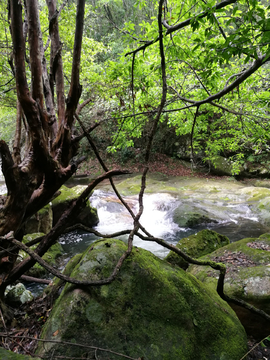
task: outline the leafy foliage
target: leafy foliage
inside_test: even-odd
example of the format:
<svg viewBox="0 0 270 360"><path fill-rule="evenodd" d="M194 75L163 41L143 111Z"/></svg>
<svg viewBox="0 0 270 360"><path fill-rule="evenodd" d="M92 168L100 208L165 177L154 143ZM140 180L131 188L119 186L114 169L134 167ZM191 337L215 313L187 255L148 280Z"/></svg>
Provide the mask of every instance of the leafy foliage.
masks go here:
<svg viewBox="0 0 270 360"><path fill-rule="evenodd" d="M230 157L235 164L235 169L249 154L267 150L269 145L269 82L270 28L269 7L267 2L254 0L229 1L223 6L213 0L196 3L192 1L166 3L163 8L163 40L165 52L167 77L167 99L160 121L175 129L177 136L192 135L192 154L199 154L207 161L220 154ZM112 141L108 148L111 152L135 146L140 138L147 139L159 104L162 92L162 81L158 37L157 4L146 0L113 0L105 1L89 0L86 7L85 33L83 42L81 76L83 87L83 100L91 98L88 108L82 112L84 122L90 124L101 119L109 119L105 123L110 131ZM7 62L11 43L5 6L1 4L0 40L2 47L0 62L3 77L1 83L0 94L3 106L11 104L15 107L15 87L11 71ZM72 0L63 9L59 20L61 37L63 42L62 54L67 79L70 75L76 5ZM45 25L48 14L45 5L42 9L41 22L43 34L49 33ZM241 76L263 57L262 64L242 81ZM213 101L207 99L220 93ZM137 45L143 49L134 53ZM199 104L199 110L195 119L198 102L204 102ZM1 134L5 125L1 123L0 128ZM232 85L239 80L239 85ZM97 116L101 111L103 116Z"/></svg>

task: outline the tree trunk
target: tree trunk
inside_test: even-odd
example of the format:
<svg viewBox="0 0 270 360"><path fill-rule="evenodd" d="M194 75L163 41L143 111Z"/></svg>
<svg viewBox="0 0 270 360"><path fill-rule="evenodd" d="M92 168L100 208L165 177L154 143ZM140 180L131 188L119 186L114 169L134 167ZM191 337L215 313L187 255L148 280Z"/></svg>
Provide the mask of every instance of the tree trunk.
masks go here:
<svg viewBox="0 0 270 360"><path fill-rule="evenodd" d="M8 252L11 245L7 235L11 230L20 241L20 230L25 221L49 202L56 192L76 170L79 161L70 164L70 160L77 154L77 143L72 142L72 128L74 121L74 116L81 93L81 87L79 81L79 74L85 2L84 0L78 0L71 83L66 103L64 93L64 77L61 53L61 44L58 26L58 13L56 7L56 0L46 0L49 11L49 27L51 42L50 74L48 74L41 33L39 15L39 5L38 0L24 0L25 7L23 12L22 6L23 2L16 0L10 0L10 27L13 44L13 54L18 104L18 111L16 133L13 157L5 141L0 140L0 153L2 161L2 169L8 192L4 206L0 208L0 244L1 248L0 257L0 295L2 295L17 258L17 251ZM20 149L20 144L23 116L27 129L27 145L24 150L23 159ZM25 62L28 55L31 72L31 78L28 82ZM53 244L46 242L39 245L43 253ZM56 118L54 95L56 92L58 115L58 122ZM29 53L26 57L25 38L28 38ZM15 276L13 272L12 281L16 280L21 274ZM28 37L25 36L25 29L28 29ZM27 85L31 82L31 88Z"/></svg>

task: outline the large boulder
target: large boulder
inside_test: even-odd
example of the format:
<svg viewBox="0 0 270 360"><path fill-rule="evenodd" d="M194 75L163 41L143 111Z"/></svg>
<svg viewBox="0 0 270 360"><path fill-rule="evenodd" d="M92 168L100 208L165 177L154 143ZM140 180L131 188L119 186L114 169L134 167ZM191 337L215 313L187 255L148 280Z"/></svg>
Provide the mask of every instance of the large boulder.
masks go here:
<svg viewBox="0 0 270 360"><path fill-rule="evenodd" d="M219 155L217 155L211 160L210 165L211 173L221 176L232 176L233 174L233 168L231 163L230 160Z"/></svg>
<svg viewBox="0 0 270 360"><path fill-rule="evenodd" d="M218 233L212 230L205 229L199 232L188 237L182 239L177 243L176 247L178 248L188 255L194 258L198 258L202 256L210 253L214 251L219 248L229 244L229 239L225 236ZM172 264L177 265L186 270L189 264L181 257L174 252L171 251L167 256L165 260Z"/></svg>
<svg viewBox="0 0 270 360"><path fill-rule="evenodd" d="M203 224L215 223L219 222L215 218L214 214L209 213L207 210L200 208L190 204L186 204L182 203L174 210L173 217L173 221L180 227L187 227L191 228L196 227Z"/></svg>
<svg viewBox="0 0 270 360"><path fill-rule="evenodd" d="M28 234L37 233L41 232L47 234L52 229L53 221L53 214L51 206L51 202L39 211L39 212L28 219L24 226L24 234Z"/></svg>
<svg viewBox="0 0 270 360"><path fill-rule="evenodd" d="M73 201L79 197L86 187L87 186L78 185L72 188L68 188L65 186L60 187L60 195L52 201L53 219L53 225L55 225L60 218L63 213L68 209ZM91 206L88 199L86 206L73 220L70 224L71 225L76 223L80 223L86 226L91 227L98 224L98 219L97 210Z"/></svg>
<svg viewBox="0 0 270 360"><path fill-rule="evenodd" d="M247 238L225 246L199 259L202 260L212 260L218 262L222 262L226 264L227 270L225 281L224 290L227 295L241 299L261 309L270 314L270 234L264 234L257 238ZM262 319L256 319L250 312L240 308L236 307L234 308L248 332L254 334L254 329L256 329L256 334L262 337L267 336L270 331L270 323L264 323ZM205 284L214 289L217 285L217 272L210 267L205 267L194 265L190 265L187 271L196 277Z"/></svg>
<svg viewBox="0 0 270 360"><path fill-rule="evenodd" d="M252 186L241 189L241 193L246 195L249 198L247 200L249 204L253 209L253 211L257 213L259 215L260 219L265 225L270 226L270 189L265 187L255 187Z"/></svg>
<svg viewBox="0 0 270 360"><path fill-rule="evenodd" d="M42 338L48 340L59 340L112 350L137 359L166 360L178 359L185 360L196 359L199 355L200 360L238 360L246 353L246 333L232 309L214 291L204 287L198 280L178 267L174 267L145 250L135 247L131 254L123 264L116 279L110 285L81 287L67 284L55 304L51 314L42 331ZM126 244L120 240L110 239L96 242L87 249L70 275L76 279L95 280L107 278L112 272L122 254L127 250ZM41 356L50 354L73 357L93 356L92 349L47 342L38 348L37 354ZM102 360L119 358L116 354L97 351L96 357Z"/></svg>

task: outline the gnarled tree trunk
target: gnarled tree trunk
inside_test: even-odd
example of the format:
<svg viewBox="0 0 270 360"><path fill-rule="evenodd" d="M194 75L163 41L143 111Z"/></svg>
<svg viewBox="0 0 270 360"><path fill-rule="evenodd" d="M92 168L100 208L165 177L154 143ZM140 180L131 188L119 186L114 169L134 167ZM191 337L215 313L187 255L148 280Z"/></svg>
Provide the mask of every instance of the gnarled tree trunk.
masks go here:
<svg viewBox="0 0 270 360"><path fill-rule="evenodd" d="M81 87L79 80L80 59L83 30L85 0L78 0L72 71L70 86L66 100L64 94L64 78L61 54L61 44L58 27L58 12L56 8L56 0L46 0L49 11L49 27L51 46L50 63L47 68L39 19L39 7L38 0L24 0L24 12L21 1L9 0L9 7L10 27L14 50L12 56L15 74L18 103L18 108L16 136L12 153L4 141L0 139L0 153L2 161L2 170L8 191L5 203L0 209L0 295L11 279L9 274L13 273L12 280L16 279L13 268L18 253L10 243L8 233L12 231L20 240L20 229L26 220L49 202L55 193L75 171L78 163L71 161L77 151L77 141L73 138L72 129L75 113L81 93ZM19 143L20 143L22 124L26 126L27 141L22 153ZM38 251L43 252L56 240L55 236L50 238L49 244L40 244ZM31 79L27 79L26 65L31 69ZM29 53L26 54L25 39L28 39ZM29 57L29 65L24 61ZM49 75L47 69L51 69Z"/></svg>

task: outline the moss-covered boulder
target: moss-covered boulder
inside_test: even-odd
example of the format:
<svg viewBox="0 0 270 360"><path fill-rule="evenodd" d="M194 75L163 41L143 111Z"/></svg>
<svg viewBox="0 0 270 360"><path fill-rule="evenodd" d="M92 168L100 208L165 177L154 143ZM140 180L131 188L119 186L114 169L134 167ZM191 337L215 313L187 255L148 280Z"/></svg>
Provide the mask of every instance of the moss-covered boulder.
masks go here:
<svg viewBox="0 0 270 360"><path fill-rule="evenodd" d="M226 175L224 176L229 176L233 175L233 168L231 163L228 159L218 155L217 155L211 160L210 165L211 173L221 176Z"/></svg>
<svg viewBox="0 0 270 360"><path fill-rule="evenodd" d="M60 189L60 195L52 201L53 219L53 225L55 225L61 216L70 206L73 201L80 196L83 191L85 190L86 186L78 185L70 189L69 187L63 186ZM98 224L98 219L97 210L90 205L90 201L88 199L86 207L73 219L73 221L69 224L72 225L76 223L80 223L86 226L91 227Z"/></svg>
<svg viewBox="0 0 270 360"><path fill-rule="evenodd" d="M264 234L257 238L248 238L232 243L217 250L212 253L199 259L210 259L219 262L225 263L227 267L227 271L224 288L226 294L232 297L236 297L252 304L270 314L270 234ZM198 279L212 288L216 288L218 273L210 267L204 267L191 264L187 271L198 278ZM252 320L250 312L246 312L242 309L235 309L241 318L247 329L254 328L255 324ZM264 328L265 332L262 333L262 337L267 335L270 330L270 324L266 325L262 325L262 320L259 320L259 328Z"/></svg>
<svg viewBox="0 0 270 360"><path fill-rule="evenodd" d="M208 211L201 208L197 208L194 206L190 204L185 204L181 203L174 211L173 216L173 221L180 227L187 227L191 228L195 227L199 225L213 223L217 223L217 221L214 217L212 213L210 215Z"/></svg>
<svg viewBox="0 0 270 360"><path fill-rule="evenodd" d="M229 244L229 239L225 236L218 233L214 231L205 229L197 233L186 238L181 239L176 246L188 255L194 258L198 258L202 256L210 253L214 251L219 248ZM189 264L181 257L174 252L171 251L167 256L165 260L172 264L177 265L186 270Z"/></svg>
<svg viewBox="0 0 270 360"><path fill-rule="evenodd" d="M49 265L53 266L57 266L57 260L63 253L63 249L61 245L58 242L51 246L51 247L42 257ZM31 268L31 269L27 271L27 275L35 277L42 277L48 273L47 270L37 263ZM30 241L31 241L46 234L42 233L34 233L32 234L28 234L23 237L23 243L26 244ZM22 250L20 250L18 259L21 261L25 259L25 258L29 256L27 253ZM30 247L33 251L39 245L37 244L36 244Z"/></svg>
<svg viewBox="0 0 270 360"><path fill-rule="evenodd" d="M53 214L51 206L51 204L49 204L42 208L37 214L33 215L30 219L28 219L24 226L24 233L27 234L36 233L41 232L46 234L52 229L53 219Z"/></svg>
<svg viewBox="0 0 270 360"><path fill-rule="evenodd" d="M203 287L198 280L178 267L174 267L145 250L135 247L131 254L123 264L115 281L108 285L80 288L67 284L54 306L51 314L42 331L42 339L64 340L77 344L84 344L112 350L136 358L143 358L147 360L170 360L175 359L188 360L200 358L200 360L239 360L246 352L246 337L244 329L232 310L227 304L219 298L215 291ZM104 241L97 241L86 250L82 258L71 273L72 277L87 280L95 280L108 277L112 272L120 257L127 248L122 241L111 239ZM79 357L94 354L90 349L47 342L38 348L37 354L41 356L50 354L75 357ZM120 358L112 353L97 351L96 355L100 360Z"/></svg>
<svg viewBox="0 0 270 360"><path fill-rule="evenodd" d="M54 301L59 295L63 289L66 283L65 281L60 279L60 278L55 277L51 283L44 289L44 293L50 296L51 300ZM75 267L79 262L84 254L77 254L71 258L65 268L63 272L64 275L69 276L70 276Z"/></svg>
<svg viewBox="0 0 270 360"><path fill-rule="evenodd" d="M265 225L270 226L270 189L263 187L251 187L251 186L241 190L241 192L247 195L248 195L248 202L255 212L259 215L260 219Z"/></svg>
<svg viewBox="0 0 270 360"><path fill-rule="evenodd" d="M5 348L0 347L0 359L5 360L29 360L33 359L37 360L41 360L41 359L37 357L33 358L33 357L20 354L18 354L8 350L3 349Z"/></svg>
<svg viewBox="0 0 270 360"><path fill-rule="evenodd" d="M25 287L22 283L18 283L15 285L8 285L5 291L5 298L7 303L12 306L19 306L29 301L33 300L33 296L31 292L25 288Z"/></svg>

